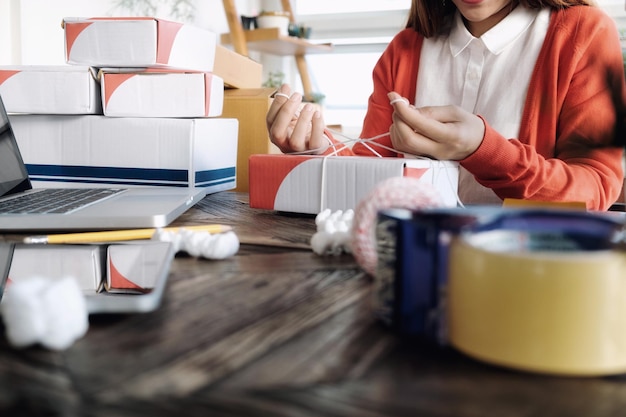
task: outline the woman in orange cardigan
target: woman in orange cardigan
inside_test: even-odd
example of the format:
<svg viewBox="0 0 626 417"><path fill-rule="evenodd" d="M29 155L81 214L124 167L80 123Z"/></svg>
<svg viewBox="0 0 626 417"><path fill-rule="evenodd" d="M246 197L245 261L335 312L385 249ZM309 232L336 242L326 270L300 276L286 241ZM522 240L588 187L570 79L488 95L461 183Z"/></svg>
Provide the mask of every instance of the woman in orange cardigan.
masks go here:
<svg viewBox="0 0 626 417"><path fill-rule="evenodd" d="M616 201L623 183L622 161L626 107L626 87L620 42L614 21L600 9L582 0L413 0L406 29L396 35L380 58L373 72L374 90L370 97L361 137L365 139L382 136L375 143L359 143L341 150L340 155L423 156L460 162L459 196L465 204L501 203L504 198L562 202L585 202L590 210L605 210ZM336 143L319 113L310 105L300 106L303 97L283 84L267 114L267 125L271 140L285 153L296 152L329 153L328 142Z"/></svg>

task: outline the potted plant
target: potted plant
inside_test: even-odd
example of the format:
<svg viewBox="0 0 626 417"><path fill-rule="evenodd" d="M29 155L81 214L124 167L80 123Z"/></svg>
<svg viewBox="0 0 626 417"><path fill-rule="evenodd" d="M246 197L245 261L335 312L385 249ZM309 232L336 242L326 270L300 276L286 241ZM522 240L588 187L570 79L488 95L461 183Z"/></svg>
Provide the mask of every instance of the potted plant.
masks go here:
<svg viewBox="0 0 626 417"><path fill-rule="evenodd" d="M269 88L274 88L278 89L284 82L285 74L281 71L270 71L266 80L261 86ZM322 93L318 92L312 92L303 97L303 101L308 102L322 104L326 96Z"/></svg>
<svg viewBox="0 0 626 417"><path fill-rule="evenodd" d="M270 71L267 79L262 85L263 87L274 88L278 88L284 83L284 79L285 75L282 71Z"/></svg>
<svg viewBox="0 0 626 417"><path fill-rule="evenodd" d="M257 16L256 21L259 28L278 28L281 35L288 35L288 30L290 22L290 13L286 11L263 11Z"/></svg>
<svg viewBox="0 0 626 417"><path fill-rule="evenodd" d="M118 9L127 14L138 16L155 16L161 6L169 6L169 14L172 18L180 21L189 22L193 21L195 12L194 0L112 0L114 10Z"/></svg>
<svg viewBox="0 0 626 417"><path fill-rule="evenodd" d="M322 93L318 92L311 92L310 94L304 97L304 100L310 102L314 103L323 104L324 100L326 96Z"/></svg>

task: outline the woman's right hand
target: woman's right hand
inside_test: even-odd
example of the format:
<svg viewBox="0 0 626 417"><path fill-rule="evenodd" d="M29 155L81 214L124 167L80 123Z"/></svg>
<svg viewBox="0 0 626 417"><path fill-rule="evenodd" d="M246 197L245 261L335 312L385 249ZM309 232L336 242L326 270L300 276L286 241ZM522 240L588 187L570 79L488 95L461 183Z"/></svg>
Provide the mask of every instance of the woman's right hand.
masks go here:
<svg viewBox="0 0 626 417"><path fill-rule="evenodd" d="M283 153L310 151L317 154L322 154L329 142L324 133L325 125L320 112L309 102L302 107L302 94L291 92L289 85L283 84L275 95L266 117L266 123L270 139Z"/></svg>

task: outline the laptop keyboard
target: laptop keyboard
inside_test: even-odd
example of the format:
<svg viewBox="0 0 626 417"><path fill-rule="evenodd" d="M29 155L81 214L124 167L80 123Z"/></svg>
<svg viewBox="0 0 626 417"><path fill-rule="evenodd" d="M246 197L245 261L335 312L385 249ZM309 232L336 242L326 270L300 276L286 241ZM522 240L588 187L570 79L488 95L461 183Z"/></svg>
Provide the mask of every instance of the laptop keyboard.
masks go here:
<svg viewBox="0 0 626 417"><path fill-rule="evenodd" d="M0 202L0 214L22 214L45 213L66 213L112 196L124 190L122 189L92 188L78 188L74 189L43 189L37 192L25 194L21 196Z"/></svg>

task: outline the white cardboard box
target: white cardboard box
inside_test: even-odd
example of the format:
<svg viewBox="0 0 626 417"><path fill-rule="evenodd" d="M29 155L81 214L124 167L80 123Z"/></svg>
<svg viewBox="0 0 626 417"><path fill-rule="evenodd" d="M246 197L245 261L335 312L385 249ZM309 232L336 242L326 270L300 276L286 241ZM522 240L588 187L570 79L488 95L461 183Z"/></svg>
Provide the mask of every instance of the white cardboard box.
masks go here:
<svg viewBox="0 0 626 417"><path fill-rule="evenodd" d="M212 118L190 119L168 118L114 118L102 116L11 115L10 119L24 160L34 187L59 185L79 187L96 186L161 186L204 187L210 193L236 188L236 170L238 139L238 120L230 118Z"/></svg>
<svg viewBox="0 0 626 417"><path fill-rule="evenodd" d="M335 156L273 155L252 155L249 160L250 207L288 212L316 214L327 208L334 211L339 210L355 209L358 204L379 182L391 177L406 176L415 177L432 184L441 194L445 204L449 206L456 206L458 185L458 163L450 161L438 161L423 159L387 158L351 156Z"/></svg>
<svg viewBox="0 0 626 417"><path fill-rule="evenodd" d="M103 270L105 263L103 247L96 245L30 245L20 244L15 247L11 261L8 277L8 284L10 288L11 283L33 278L42 278L54 280L59 280L70 277L75 279L80 289L86 294L98 292L101 283Z"/></svg>
<svg viewBox="0 0 626 417"><path fill-rule="evenodd" d="M224 99L224 83L222 78L211 73L191 72L175 72L155 70L149 70L137 72L103 69L99 74L101 89L103 111L106 116L121 117L181 117L185 118L216 117L222 114Z"/></svg>
<svg viewBox="0 0 626 417"><path fill-rule="evenodd" d="M0 66L0 94L8 113L57 114L102 114L100 87L93 72L92 68L84 66L59 65L57 66L32 65L28 66Z"/></svg>
<svg viewBox="0 0 626 417"><path fill-rule="evenodd" d="M186 24L148 17L124 18L65 18L63 22L65 38L66 63L99 67L162 67L209 72L213 70L217 40L217 34L213 32Z"/></svg>
<svg viewBox="0 0 626 417"><path fill-rule="evenodd" d="M134 243L129 242L118 244L109 244L107 250L107 271L106 278L103 282L104 288L108 293L144 293L154 290L158 284L161 271L165 268L171 254L172 248L165 242Z"/></svg>

